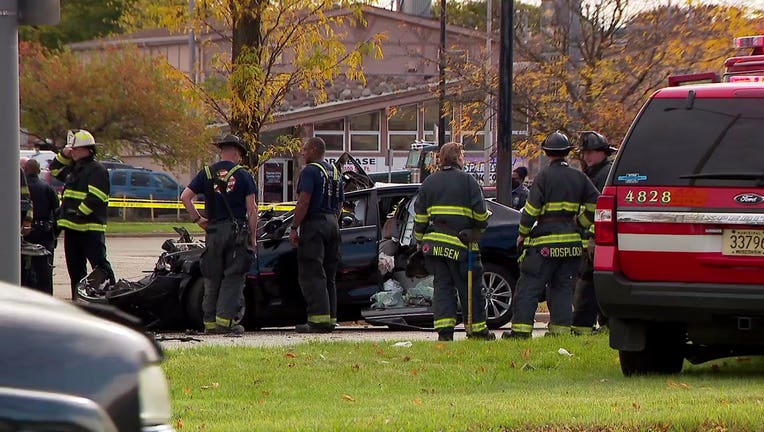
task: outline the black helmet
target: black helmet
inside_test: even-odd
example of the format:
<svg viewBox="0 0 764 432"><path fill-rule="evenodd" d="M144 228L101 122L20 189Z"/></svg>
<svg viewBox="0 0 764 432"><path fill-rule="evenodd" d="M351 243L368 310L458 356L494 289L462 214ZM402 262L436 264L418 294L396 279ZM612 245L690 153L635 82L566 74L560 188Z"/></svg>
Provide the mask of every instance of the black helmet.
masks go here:
<svg viewBox="0 0 764 432"><path fill-rule="evenodd" d="M609 144L606 138L601 134L595 131L586 131L581 133L580 142L581 150L598 150L603 151L609 154L614 153L617 149Z"/></svg>
<svg viewBox="0 0 764 432"><path fill-rule="evenodd" d="M213 143L220 148L224 146L232 146L236 147L241 150L242 156L246 155L249 151L249 149L242 139L235 135L231 134L228 134Z"/></svg>
<svg viewBox="0 0 764 432"><path fill-rule="evenodd" d="M569 138L563 133L558 130L548 135L544 141L542 145L542 149L546 151L563 151L568 150L572 148Z"/></svg>

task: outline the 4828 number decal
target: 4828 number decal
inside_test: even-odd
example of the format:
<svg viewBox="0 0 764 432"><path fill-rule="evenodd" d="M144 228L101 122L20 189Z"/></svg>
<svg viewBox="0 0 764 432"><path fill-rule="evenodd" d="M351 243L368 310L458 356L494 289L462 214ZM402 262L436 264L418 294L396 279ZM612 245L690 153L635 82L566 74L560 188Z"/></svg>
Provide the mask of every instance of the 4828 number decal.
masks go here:
<svg viewBox="0 0 764 432"><path fill-rule="evenodd" d="M639 204L648 203L655 203L666 204L670 203L672 198L671 191L647 190L640 190L636 192L633 190L628 190L626 195L623 200L628 203L635 203Z"/></svg>

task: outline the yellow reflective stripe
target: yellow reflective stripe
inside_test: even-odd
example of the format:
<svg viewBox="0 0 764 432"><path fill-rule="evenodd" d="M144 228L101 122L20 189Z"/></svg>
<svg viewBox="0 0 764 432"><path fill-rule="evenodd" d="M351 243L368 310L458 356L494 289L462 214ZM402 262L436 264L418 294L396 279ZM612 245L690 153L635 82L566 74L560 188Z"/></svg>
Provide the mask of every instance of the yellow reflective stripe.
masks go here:
<svg viewBox="0 0 764 432"><path fill-rule="evenodd" d="M423 240L430 240L453 245L462 248L466 248L466 245L459 240L458 237L443 233L435 232L429 232L423 235ZM479 250L477 243L473 243L472 250Z"/></svg>
<svg viewBox="0 0 764 432"><path fill-rule="evenodd" d="M76 223L66 219L61 219L57 222L59 227L83 232L86 231L95 231L106 232L106 224L90 223Z"/></svg>
<svg viewBox="0 0 764 432"><path fill-rule="evenodd" d="M514 331L520 333L531 333L533 329L533 325L531 324L516 323L512 323L511 328Z"/></svg>
<svg viewBox="0 0 764 432"><path fill-rule="evenodd" d="M87 194L88 193L74 190L68 190L68 189L63 191L63 198L68 198L79 199L81 200L86 198Z"/></svg>
<svg viewBox="0 0 764 432"><path fill-rule="evenodd" d="M87 206L83 201L78 207L78 210L85 215L89 215L93 213L93 210Z"/></svg>
<svg viewBox="0 0 764 432"><path fill-rule="evenodd" d="M525 205L523 210L530 216L536 217L540 214L541 210L533 206L530 202L526 201Z"/></svg>
<svg viewBox="0 0 764 432"><path fill-rule="evenodd" d="M92 185L88 185L88 191L104 202L108 202L109 198L108 194L105 193L96 187Z"/></svg>
<svg viewBox="0 0 764 432"><path fill-rule="evenodd" d="M473 323L471 327L471 330L473 333L480 332L487 330L487 325L485 321L482 322L474 323Z"/></svg>
<svg viewBox="0 0 764 432"><path fill-rule="evenodd" d="M423 233L415 232L414 235L416 240L418 241L422 241L423 239L424 234Z"/></svg>
<svg viewBox="0 0 764 432"><path fill-rule="evenodd" d="M435 329L444 328L450 328L455 326L456 324L456 319L454 318L443 318L434 321L434 327Z"/></svg>
<svg viewBox="0 0 764 432"><path fill-rule="evenodd" d="M415 217L414 221L417 223L427 223L429 220L429 218L427 214L416 214Z"/></svg>
<svg viewBox="0 0 764 432"><path fill-rule="evenodd" d="M563 334L570 333L571 331L571 326L558 325L554 324L549 324L548 329L549 333L554 334Z"/></svg>
<svg viewBox="0 0 764 432"><path fill-rule="evenodd" d="M563 243L581 243L581 237L579 233L570 233L568 234L552 234L538 237L530 238L525 240L525 245L530 246L546 244Z"/></svg>
<svg viewBox="0 0 764 432"><path fill-rule="evenodd" d="M581 213L578 218L579 221L581 225L587 227L592 225L592 221L589 220L585 213Z"/></svg>
<svg viewBox="0 0 764 432"><path fill-rule="evenodd" d="M231 327L232 323L233 323L232 319L228 319L217 316L216 317L216 324L220 326L227 327Z"/></svg>
<svg viewBox="0 0 764 432"><path fill-rule="evenodd" d="M204 323L205 329L210 330L212 330L216 328L217 326L216 322L209 322L205 321Z"/></svg>
<svg viewBox="0 0 764 432"><path fill-rule="evenodd" d="M72 159L70 158L65 157L62 153L57 153L56 157L55 159L60 163L64 165L69 165L72 163Z"/></svg>
<svg viewBox="0 0 764 432"><path fill-rule="evenodd" d="M307 319L308 322L312 323L316 323L320 324L325 323L330 323L331 319L330 315L309 315Z"/></svg>
<svg viewBox="0 0 764 432"><path fill-rule="evenodd" d="M487 220L488 216L487 211L483 213L478 213L474 212L471 208L459 206L432 206L427 209L427 215L449 215L462 216L477 220L478 221L483 221Z"/></svg>
<svg viewBox="0 0 764 432"><path fill-rule="evenodd" d="M519 234L525 236L526 236L530 233L531 229L531 227L520 225L519 230Z"/></svg>
<svg viewBox="0 0 764 432"><path fill-rule="evenodd" d="M545 213L552 211L565 211L578 212L580 207L580 203L568 202L547 202L542 208Z"/></svg>
<svg viewBox="0 0 764 432"><path fill-rule="evenodd" d="M205 173L208 180L212 179L211 171L209 166L204 166Z"/></svg>
<svg viewBox="0 0 764 432"><path fill-rule="evenodd" d="M585 210L590 212L594 212L596 209L596 204L592 203L585 203L584 206Z"/></svg>
<svg viewBox="0 0 764 432"><path fill-rule="evenodd" d="M29 190L28 186L22 186L20 189L22 195L29 195Z"/></svg>
<svg viewBox="0 0 764 432"><path fill-rule="evenodd" d="M324 176L328 178L328 173L322 164L314 162L312 163L308 164L316 166L323 172Z"/></svg>

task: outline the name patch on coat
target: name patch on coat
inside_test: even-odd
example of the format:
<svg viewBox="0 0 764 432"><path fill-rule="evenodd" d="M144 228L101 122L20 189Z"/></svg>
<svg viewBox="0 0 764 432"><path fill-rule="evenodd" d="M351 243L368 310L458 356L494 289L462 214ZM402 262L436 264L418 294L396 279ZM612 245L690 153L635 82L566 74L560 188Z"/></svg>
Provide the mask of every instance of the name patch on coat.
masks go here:
<svg viewBox="0 0 764 432"><path fill-rule="evenodd" d="M541 255L545 257L554 258L558 258L577 257L582 256L583 248L580 246L566 246L564 247L543 247L540 251Z"/></svg>

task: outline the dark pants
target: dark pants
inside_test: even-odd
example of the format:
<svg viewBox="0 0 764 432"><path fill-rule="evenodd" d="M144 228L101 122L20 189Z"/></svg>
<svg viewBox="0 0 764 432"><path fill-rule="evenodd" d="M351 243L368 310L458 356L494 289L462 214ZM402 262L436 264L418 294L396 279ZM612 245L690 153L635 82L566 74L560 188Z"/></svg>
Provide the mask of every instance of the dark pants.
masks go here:
<svg viewBox="0 0 764 432"><path fill-rule="evenodd" d="M49 294L53 295L53 257L55 245L55 240L54 235L51 229L43 229L33 225L32 232L24 238L28 242L41 245L51 253L47 256L38 256L26 257L22 256L22 263L21 284L26 287L31 288Z"/></svg>
<svg viewBox="0 0 764 432"><path fill-rule="evenodd" d="M520 266L520 276L514 301L512 327L513 332L530 333L533 329L534 320L539 301L546 289L547 295L547 303L550 313L549 333L570 333L572 320L572 290L576 275L581 261L581 257L561 258L551 258L542 256L539 248L531 247L526 250L526 254Z"/></svg>
<svg viewBox="0 0 764 432"><path fill-rule="evenodd" d="M307 307L307 319L309 323L336 323L337 313L336 276L339 261L341 237L336 216L332 214L322 214L310 217L301 223L297 250L298 272L298 279Z"/></svg>
<svg viewBox="0 0 764 432"><path fill-rule="evenodd" d="M467 329L468 293L468 261L456 261L448 258L431 256L425 256L425 265L428 271L434 278L433 283L434 287L433 300L434 328L439 331L452 331L456 323L457 311L457 295L462 308L463 320ZM486 320L486 303L483 290L483 269L479 253L473 253L472 317L472 328L467 330L472 333L482 332L487 329Z"/></svg>
<svg viewBox="0 0 764 432"><path fill-rule="evenodd" d="M578 280L576 282L573 299L574 310L572 323L574 332L581 334L587 334L592 332L595 322L602 326L607 325L607 319L602 312L600 308L597 300L593 282L593 263L586 254L582 259Z"/></svg>
<svg viewBox="0 0 764 432"><path fill-rule="evenodd" d="M115 283L114 273L106 255L105 233L97 231L87 231L83 232L72 230L65 230L65 255L68 272L70 279L72 300L77 299L76 286L83 278L87 276L87 262L94 269L98 267L104 270L108 274L110 283Z"/></svg>
<svg viewBox="0 0 764 432"><path fill-rule="evenodd" d="M208 226L206 234L206 247L201 260L201 271L204 278L204 292L202 305L203 319L207 328L217 325L229 327L243 318L244 297L243 292L246 280L246 274L249 270L254 260L252 253L247 249L248 231L242 222L237 231L231 221L225 221L212 224Z"/></svg>

